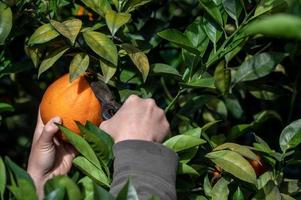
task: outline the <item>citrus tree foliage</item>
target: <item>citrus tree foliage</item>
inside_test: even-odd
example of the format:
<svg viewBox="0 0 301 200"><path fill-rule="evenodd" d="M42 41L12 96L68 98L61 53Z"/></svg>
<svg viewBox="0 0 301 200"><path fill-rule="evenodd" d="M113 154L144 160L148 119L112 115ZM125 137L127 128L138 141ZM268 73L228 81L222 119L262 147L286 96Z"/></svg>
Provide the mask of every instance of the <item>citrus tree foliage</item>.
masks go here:
<svg viewBox="0 0 301 200"><path fill-rule="evenodd" d="M3 80L3 84L18 82L18 73L27 73L38 83L55 77L64 72L70 72L70 82L87 71L97 73L98 77L107 83L118 98L121 103L132 93L145 98L151 97L156 99L159 106L165 109L166 114L171 124L172 136L165 141L164 145L178 153L180 159L177 180L178 199L232 199L236 200L249 199L300 199L300 153L301 131L299 96L300 86L300 68L299 64L301 31L301 2L297 0L127 0L78 0L74 1L58 0L49 1L3 0L0 4L0 76ZM112 138L90 123L78 125L84 137L77 136L63 126L59 127L80 154L73 161L75 170L72 177L62 176L51 179L45 184L46 199L82 198L87 199L115 199L107 191L112 180ZM0 193L0 197L9 196L19 199L24 199L24 195L31 199L35 198L35 189L30 178L23 169L19 167L7 157L0 162ZM14 114L18 102L2 101L0 105L0 111L5 116ZM136 192L129 180L117 199L137 198ZM18 45L25 49L22 59L18 60L12 51L12 45ZM254 161L258 167L253 166ZM3 123L7 123L4 117Z"/></svg>

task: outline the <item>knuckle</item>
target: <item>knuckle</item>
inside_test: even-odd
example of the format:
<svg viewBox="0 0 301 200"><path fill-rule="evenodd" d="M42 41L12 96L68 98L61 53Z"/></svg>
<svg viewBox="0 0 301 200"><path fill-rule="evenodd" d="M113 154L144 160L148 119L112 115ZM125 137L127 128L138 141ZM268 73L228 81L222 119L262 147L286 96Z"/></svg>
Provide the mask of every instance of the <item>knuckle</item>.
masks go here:
<svg viewBox="0 0 301 200"><path fill-rule="evenodd" d="M140 98L136 95L133 94L129 96L127 100L128 101L134 101L139 99Z"/></svg>
<svg viewBox="0 0 301 200"><path fill-rule="evenodd" d="M148 98L150 99L147 99L145 100L147 104L151 107L155 107L156 105L156 103L154 99Z"/></svg>
<svg viewBox="0 0 301 200"><path fill-rule="evenodd" d="M44 127L43 132L48 133L52 132L53 130L52 126L51 126L48 124Z"/></svg>

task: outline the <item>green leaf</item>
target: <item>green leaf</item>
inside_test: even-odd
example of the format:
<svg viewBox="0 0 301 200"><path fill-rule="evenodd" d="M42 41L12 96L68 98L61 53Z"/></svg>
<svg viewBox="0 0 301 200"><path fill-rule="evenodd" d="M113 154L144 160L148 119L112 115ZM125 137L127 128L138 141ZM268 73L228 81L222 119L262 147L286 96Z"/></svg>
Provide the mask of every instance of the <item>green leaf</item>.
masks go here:
<svg viewBox="0 0 301 200"><path fill-rule="evenodd" d="M156 74L161 74L172 75L177 77L181 77L181 76L176 68L173 67L162 63L156 63L151 65L151 71Z"/></svg>
<svg viewBox="0 0 301 200"><path fill-rule="evenodd" d="M53 178L47 181L44 187L45 192L49 194L50 193L54 191L57 191L57 188L61 188L66 191L67 200L68 199L72 199L77 200L81 199L81 194L80 190L77 185L72 179L67 176L54 176ZM60 193L62 193L62 191L58 192ZM61 195L63 194L59 194Z"/></svg>
<svg viewBox="0 0 301 200"><path fill-rule="evenodd" d="M279 142L282 152L285 152L290 149L293 148L297 147L301 142L301 119L300 119L291 123L287 126L285 127L281 133L279 140Z"/></svg>
<svg viewBox="0 0 301 200"><path fill-rule="evenodd" d="M139 7L148 3L152 1L150 0L127 0L125 5L124 5L122 10L124 10L126 12L131 12L138 8Z"/></svg>
<svg viewBox="0 0 301 200"><path fill-rule="evenodd" d="M41 74L53 66L57 60L59 60L64 54L64 53L68 51L70 49L67 47L62 47L50 52L48 52L48 54L42 62L39 68L38 76L39 78Z"/></svg>
<svg viewBox="0 0 301 200"><path fill-rule="evenodd" d="M240 124L233 126L230 131L229 135L227 136L227 140L230 141L244 134L248 131L249 131L252 126L252 124Z"/></svg>
<svg viewBox="0 0 301 200"><path fill-rule="evenodd" d="M5 162L8 169L13 173L16 178L18 182L18 185L21 186L19 181L21 180L25 180L29 182L34 188L34 184L32 179L26 171L13 162L10 158L6 156L5 158Z"/></svg>
<svg viewBox="0 0 301 200"><path fill-rule="evenodd" d="M209 38L214 44L215 46L217 42L218 42L221 37L223 33L222 30L218 24L209 17L206 14L203 19L204 27L206 33Z"/></svg>
<svg viewBox="0 0 301 200"><path fill-rule="evenodd" d="M204 184L203 185L204 191L206 196L211 197L212 186L209 180L208 174L207 174L204 179Z"/></svg>
<svg viewBox="0 0 301 200"><path fill-rule="evenodd" d="M145 82L148 76L149 70L150 68L148 59L146 55L141 51L132 45L128 44L122 44L121 46L127 53L131 59L132 61L138 69L142 74L144 82Z"/></svg>
<svg viewBox="0 0 301 200"><path fill-rule="evenodd" d="M244 200L245 199L243 194L239 186L238 185L237 189L233 195L233 196L232 200Z"/></svg>
<svg viewBox="0 0 301 200"><path fill-rule="evenodd" d="M8 186L8 187L13 194L16 198L18 200L38 200L37 194L34 186L33 183L32 183L28 180L20 178L17 178L18 184L18 186Z"/></svg>
<svg viewBox="0 0 301 200"><path fill-rule="evenodd" d="M116 200L129 200L127 199L134 200L139 200L138 197L138 195L133 185L131 180L129 179L125 185L120 191L116 198Z"/></svg>
<svg viewBox="0 0 301 200"><path fill-rule="evenodd" d="M250 147L244 145L240 145L235 143L225 143L221 145L220 145L213 150L216 151L221 150L228 149L237 153L238 153L243 156L252 160L257 160L257 158L256 154L251 151L250 148Z"/></svg>
<svg viewBox="0 0 301 200"><path fill-rule="evenodd" d="M229 191L228 187L229 181L225 179L222 176L218 181L213 187L211 192L212 200L228 200Z"/></svg>
<svg viewBox="0 0 301 200"><path fill-rule="evenodd" d="M278 14L276 15L268 16L262 19L254 21L255 22L251 23L246 27L245 32L248 34L262 34L266 36L273 37L280 37L300 40L301 38L301 18L296 16L285 14Z"/></svg>
<svg viewBox="0 0 301 200"><path fill-rule="evenodd" d="M64 188L59 187L46 194L45 199L46 200L64 200L65 195L65 191Z"/></svg>
<svg viewBox="0 0 301 200"><path fill-rule="evenodd" d="M104 141L91 131L82 125L78 122L76 122L76 123L80 130L83 137L90 145L99 159L107 162L109 161L110 155L109 149L107 145Z"/></svg>
<svg viewBox="0 0 301 200"><path fill-rule="evenodd" d="M283 0L261 0L259 4L256 8L254 15L254 17L256 17L260 15L264 14L277 8L278 7L285 5L287 3Z"/></svg>
<svg viewBox="0 0 301 200"><path fill-rule="evenodd" d="M110 4L108 0L81 0L87 7L91 9L95 12L102 16L105 16L106 12L110 10L111 10L111 8Z"/></svg>
<svg viewBox="0 0 301 200"><path fill-rule="evenodd" d="M222 3L225 10L232 19L233 19L237 22L241 13L243 9L241 2L241 0L222 0Z"/></svg>
<svg viewBox="0 0 301 200"><path fill-rule="evenodd" d="M257 189L262 189L269 181L273 181L274 179L273 172L269 171L266 172L260 176L257 180Z"/></svg>
<svg viewBox="0 0 301 200"><path fill-rule="evenodd" d="M37 30L36 28L36 30L31 36L28 43L30 45L38 44L42 44L47 42L59 36L60 35L54 28L50 23L40 26Z"/></svg>
<svg viewBox="0 0 301 200"><path fill-rule="evenodd" d="M242 116L244 111L243 110L240 104L240 103L236 97L231 95L227 95L226 99L225 97L224 100L225 104L227 108L228 112L230 112L234 118L235 117L236 119L240 119Z"/></svg>
<svg viewBox="0 0 301 200"><path fill-rule="evenodd" d="M68 39L69 39L72 45L74 44L77 37L81 29L82 25L82 21L78 19L70 19L72 20L67 20L61 23L53 20L50 21L51 25L62 35Z"/></svg>
<svg viewBox="0 0 301 200"><path fill-rule="evenodd" d="M202 139L198 138L188 135L178 135L171 138L170 138L166 141L163 144L169 148L175 151L176 152L183 151L183 150L191 148L202 144L206 143L206 141Z"/></svg>
<svg viewBox="0 0 301 200"><path fill-rule="evenodd" d="M180 162L178 168L178 174L187 174L195 176L199 176L199 173L192 167L184 163Z"/></svg>
<svg viewBox="0 0 301 200"><path fill-rule="evenodd" d="M199 0L199 1L201 5L212 18L221 26L223 26L223 19L220 11L218 7L219 6L215 4L214 1L210 0Z"/></svg>
<svg viewBox="0 0 301 200"><path fill-rule="evenodd" d="M59 124L57 124L57 125L62 132L66 137L71 144L72 144L75 149L94 165L98 168L101 169L101 166L96 155L90 146L87 141L86 141L80 136L72 132L72 131L65 127Z"/></svg>
<svg viewBox="0 0 301 200"><path fill-rule="evenodd" d="M282 199L281 196L279 189L275 184L274 181L269 181L256 195L252 200L257 200L268 199L266 200Z"/></svg>
<svg viewBox="0 0 301 200"><path fill-rule="evenodd" d="M194 79L188 83L179 83L182 85L186 87L197 88L212 88L214 89L215 87L214 82L215 84L215 79L212 77L203 77L205 78Z"/></svg>
<svg viewBox="0 0 301 200"><path fill-rule="evenodd" d="M3 197L6 187L6 169L2 158L0 155L0 175L1 173L0 180L0 199L3 200L4 200L4 195Z"/></svg>
<svg viewBox="0 0 301 200"><path fill-rule="evenodd" d="M114 75L117 70L117 67L110 63L105 60L99 59L102 72L104 77L104 80L107 84L109 81Z"/></svg>
<svg viewBox="0 0 301 200"><path fill-rule="evenodd" d="M101 187L95 184L94 185L94 199L92 200L115 200L115 197L108 191L107 191Z"/></svg>
<svg viewBox="0 0 301 200"><path fill-rule="evenodd" d="M1 103L0 101L0 112L13 111L14 111L14 107L12 105L5 103Z"/></svg>
<svg viewBox="0 0 301 200"><path fill-rule="evenodd" d="M94 165L94 164L84 157L82 156L78 156L73 160L73 164L78 168L86 175L88 176L99 184L109 187L110 186L110 182L108 177L106 176L104 171L99 167Z"/></svg>
<svg viewBox="0 0 301 200"><path fill-rule="evenodd" d="M70 78L70 82L71 82L76 79L80 76L84 74L87 69L89 65L89 55L82 53L77 53L74 57L70 64L69 68Z"/></svg>
<svg viewBox="0 0 301 200"><path fill-rule="evenodd" d="M84 200L94 200L94 199L98 200L100 198L94 198L95 193L94 192L94 184L92 179L87 176L85 176L78 181L78 182L82 187L82 192L84 195Z"/></svg>
<svg viewBox="0 0 301 200"><path fill-rule="evenodd" d="M272 52L270 53L260 53L245 61L244 61L238 69L233 78L233 84L235 84L239 82L255 80L257 79L265 76L272 72L275 69L276 65L280 63L285 56L283 53L280 53Z"/></svg>
<svg viewBox="0 0 301 200"><path fill-rule="evenodd" d="M118 57L117 50L116 46L111 39L110 39L104 34L97 32L88 30L83 33L84 39L88 45L94 52L107 61L111 63L116 66L117 66L118 61Z"/></svg>
<svg viewBox="0 0 301 200"><path fill-rule="evenodd" d="M131 15L127 13L116 13L116 12L112 10L108 10L110 11L107 11L106 16L105 14L106 23L112 35L114 36L116 32L117 32L119 28L129 22L131 18Z"/></svg>
<svg viewBox="0 0 301 200"><path fill-rule="evenodd" d="M227 150L223 150L219 151L215 151L207 154L206 157L208 158L217 165L226 171L230 173L236 177L242 180L256 185L256 175L254 170L247 160L245 159L239 154L235 152Z"/></svg>
<svg viewBox="0 0 301 200"><path fill-rule="evenodd" d="M24 51L27 51L33 63L35 68L37 68L39 64L42 57L42 55L43 53L41 49L37 47L31 47L25 46L26 50Z"/></svg>
<svg viewBox="0 0 301 200"><path fill-rule="evenodd" d="M11 30L13 21L12 11L11 11L10 7L8 7L5 3L1 2L0 3L0 45L3 45Z"/></svg>
<svg viewBox="0 0 301 200"><path fill-rule="evenodd" d="M214 73L215 85L218 90L223 94L227 94L229 92L231 80L231 74L230 69L226 68L225 67L225 61L221 61L216 68Z"/></svg>
<svg viewBox="0 0 301 200"><path fill-rule="evenodd" d="M204 29L204 25L202 20L200 19L198 19L188 26L184 33L193 46L194 47L200 52L200 56L204 56L205 53L207 49L209 43L209 39Z"/></svg>
<svg viewBox="0 0 301 200"><path fill-rule="evenodd" d="M182 48L186 49L188 51L197 55L199 54L199 52L193 45L187 37L187 36L175 29L166 29L166 30L159 32L158 35L162 38L167 40L181 47Z"/></svg>

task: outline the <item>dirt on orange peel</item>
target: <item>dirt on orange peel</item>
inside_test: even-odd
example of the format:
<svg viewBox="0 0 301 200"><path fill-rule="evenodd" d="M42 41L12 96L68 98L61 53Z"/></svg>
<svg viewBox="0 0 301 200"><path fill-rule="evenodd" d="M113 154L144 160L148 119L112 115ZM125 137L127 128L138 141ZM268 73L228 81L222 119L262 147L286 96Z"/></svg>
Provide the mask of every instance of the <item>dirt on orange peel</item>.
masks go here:
<svg viewBox="0 0 301 200"><path fill-rule="evenodd" d="M52 118L56 116L61 117L63 125L70 129L77 134L81 134L75 122L78 121L85 125L86 121L90 121L97 126L102 122L101 113L101 104L94 94L87 80L82 76L71 82L69 80L69 74L65 74L52 83L47 89L42 99L40 106L41 117L44 124L45 124ZM60 137L65 141L67 141L64 135L60 133Z"/></svg>

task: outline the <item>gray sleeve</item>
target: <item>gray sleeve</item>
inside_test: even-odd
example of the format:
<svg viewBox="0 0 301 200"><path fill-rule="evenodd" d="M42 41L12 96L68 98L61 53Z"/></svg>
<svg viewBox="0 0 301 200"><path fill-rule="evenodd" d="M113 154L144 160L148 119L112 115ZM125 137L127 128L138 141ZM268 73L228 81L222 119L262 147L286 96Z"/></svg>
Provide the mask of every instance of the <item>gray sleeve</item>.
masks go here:
<svg viewBox="0 0 301 200"><path fill-rule="evenodd" d="M117 143L113 146L114 156L115 156L114 165L113 181L111 185L110 191L115 197L130 177L137 192L140 200L147 200L152 196L156 196L163 200L176 200L176 192L175 188L176 174L178 163L178 157L176 153L160 144L141 140L128 140Z"/></svg>

